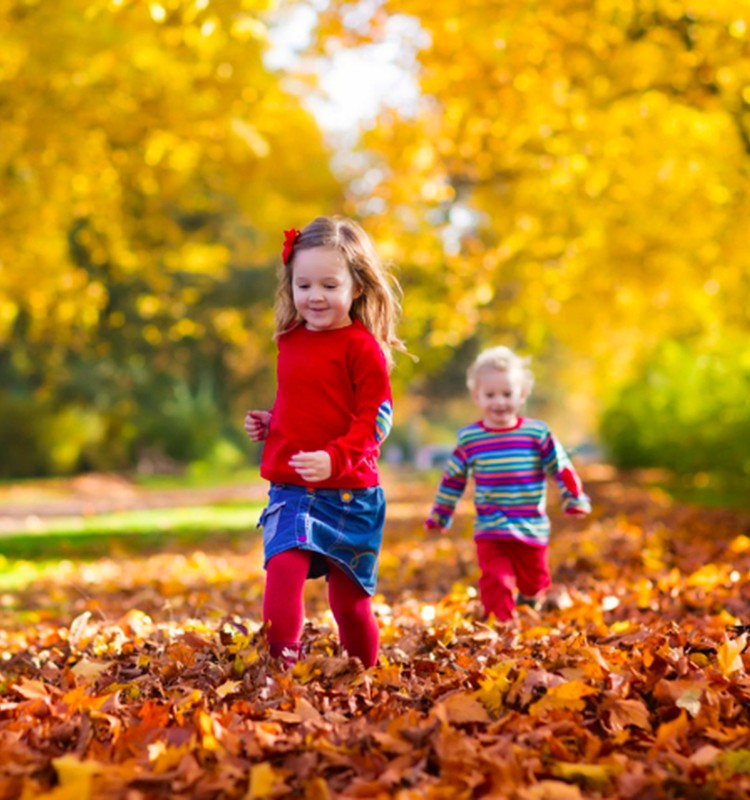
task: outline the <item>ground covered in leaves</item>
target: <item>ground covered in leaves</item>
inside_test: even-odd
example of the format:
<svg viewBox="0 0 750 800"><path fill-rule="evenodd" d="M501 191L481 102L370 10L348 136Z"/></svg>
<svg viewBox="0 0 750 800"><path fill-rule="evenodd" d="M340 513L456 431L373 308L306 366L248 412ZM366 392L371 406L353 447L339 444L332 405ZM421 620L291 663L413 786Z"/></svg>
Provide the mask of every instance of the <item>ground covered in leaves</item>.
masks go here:
<svg viewBox="0 0 750 800"><path fill-rule="evenodd" d="M376 606L382 633L382 663L368 671L340 652L321 581L308 585L307 656L290 672L280 671L268 658L259 621L263 582L260 537L252 531L241 545L61 563L56 580L3 596L0 608L0 798L100 799L203 798L511 798L515 800L577 800L581 798L747 798L750 791L750 655L744 655L750 591L750 527L742 514L678 507L665 496L627 482L602 467L583 471L597 509L589 520L556 519L551 557L555 586L543 611L523 613L513 630L482 622L475 590L477 578L467 503L451 537L431 537L421 529L434 487L399 479L387 487L391 502Z"/></svg>

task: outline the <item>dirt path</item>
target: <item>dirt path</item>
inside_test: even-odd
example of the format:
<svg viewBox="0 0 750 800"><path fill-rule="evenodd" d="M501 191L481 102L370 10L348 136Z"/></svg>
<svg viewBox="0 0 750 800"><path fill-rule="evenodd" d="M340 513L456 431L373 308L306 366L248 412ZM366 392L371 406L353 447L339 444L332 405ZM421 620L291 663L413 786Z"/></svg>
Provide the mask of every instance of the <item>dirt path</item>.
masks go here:
<svg viewBox="0 0 750 800"><path fill-rule="evenodd" d="M31 517L40 518L88 516L122 511L207 505L235 502L257 502L265 498L266 488L263 483L234 484L210 487L191 487L163 489L144 488L121 476L105 474L91 474L70 479L16 484L0 489L0 531L9 526L18 528L18 521Z"/></svg>

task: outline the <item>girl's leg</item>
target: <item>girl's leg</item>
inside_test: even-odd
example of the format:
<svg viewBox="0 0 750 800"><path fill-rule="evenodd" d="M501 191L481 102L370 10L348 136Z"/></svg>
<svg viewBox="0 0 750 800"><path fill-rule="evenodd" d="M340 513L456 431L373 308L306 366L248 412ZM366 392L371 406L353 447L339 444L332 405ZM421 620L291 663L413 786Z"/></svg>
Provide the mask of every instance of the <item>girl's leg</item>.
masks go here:
<svg viewBox="0 0 750 800"><path fill-rule="evenodd" d="M301 633L304 621L304 600L303 591L308 572L311 554L300 549L291 549L271 557L267 565L267 570L263 607L263 622L270 622L268 637L270 653L272 657L283 657L284 651L291 651L299 655ZM286 661L293 663L296 659L290 654Z"/></svg>
<svg viewBox="0 0 750 800"><path fill-rule="evenodd" d="M537 547L518 542L513 542L514 547L512 552L518 590L524 598L534 598L551 584L551 580L547 558L547 547Z"/></svg>
<svg viewBox="0 0 750 800"><path fill-rule="evenodd" d="M506 621L512 618L515 605L514 599L515 577L512 559L508 551L507 542L503 541L487 539L480 539L476 541L478 561L481 572L479 583L480 598L484 607L486 616L493 614L500 621Z"/></svg>
<svg viewBox="0 0 750 800"><path fill-rule="evenodd" d="M377 663L379 644L379 630L372 608L370 595L343 571L329 561L330 571L328 583L329 603L338 626L341 644L351 657L359 657L365 667L370 667Z"/></svg>

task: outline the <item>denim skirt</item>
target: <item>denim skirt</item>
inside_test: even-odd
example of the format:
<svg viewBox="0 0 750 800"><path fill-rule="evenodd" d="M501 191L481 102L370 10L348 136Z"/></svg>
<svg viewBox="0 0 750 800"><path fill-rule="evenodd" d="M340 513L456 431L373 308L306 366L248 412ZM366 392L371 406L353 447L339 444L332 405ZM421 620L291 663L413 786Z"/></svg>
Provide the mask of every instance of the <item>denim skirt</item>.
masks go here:
<svg viewBox="0 0 750 800"><path fill-rule="evenodd" d="M329 575L329 561L339 567L362 587L368 594L373 595L375 591L385 515L385 498L381 486L359 489L319 489L283 484L270 484L268 505L261 514L258 526L262 527L264 551L264 567L274 555L294 548L310 551L312 555L308 577L313 578Z"/></svg>

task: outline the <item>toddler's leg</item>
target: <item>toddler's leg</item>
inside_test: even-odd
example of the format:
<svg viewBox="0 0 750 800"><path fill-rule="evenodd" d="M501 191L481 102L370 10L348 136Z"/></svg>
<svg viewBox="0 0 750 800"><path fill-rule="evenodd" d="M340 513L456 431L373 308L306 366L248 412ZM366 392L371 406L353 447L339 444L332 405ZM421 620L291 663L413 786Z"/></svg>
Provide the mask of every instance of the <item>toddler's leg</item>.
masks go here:
<svg viewBox="0 0 750 800"><path fill-rule="evenodd" d="M515 577L512 560L507 551L506 542L488 539L481 539L476 541L478 561L481 572L479 583L480 598L484 607L486 617L493 613L499 621L506 621L512 618L515 606L514 599Z"/></svg>
<svg viewBox="0 0 750 800"><path fill-rule="evenodd" d="M350 577L329 561L330 571L328 584L329 602L338 626L341 644L351 657L359 657L365 667L376 665L379 646L379 630L372 608L370 595Z"/></svg>
<svg viewBox="0 0 750 800"><path fill-rule="evenodd" d="M268 637L270 653L272 657L283 657L285 651L299 655L301 634L304 621L304 584L307 577L311 555L307 552L297 549L290 549L274 556L268 561L263 607L263 622L270 622ZM292 663L297 659L292 655L288 655L287 662Z"/></svg>
<svg viewBox="0 0 750 800"><path fill-rule="evenodd" d="M551 584L551 580L547 558L547 547L536 547L519 542L513 542L513 560L519 593L526 599L534 598Z"/></svg>

